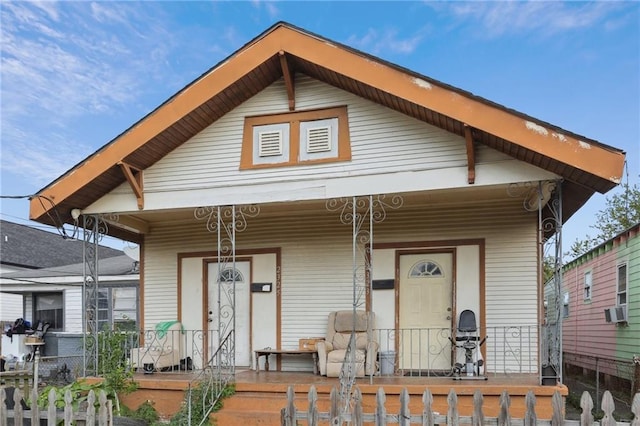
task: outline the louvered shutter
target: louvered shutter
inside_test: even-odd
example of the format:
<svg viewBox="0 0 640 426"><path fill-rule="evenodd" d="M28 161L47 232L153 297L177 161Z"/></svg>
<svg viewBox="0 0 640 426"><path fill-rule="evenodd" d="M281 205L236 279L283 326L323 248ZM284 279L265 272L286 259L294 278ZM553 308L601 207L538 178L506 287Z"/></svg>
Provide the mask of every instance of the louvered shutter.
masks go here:
<svg viewBox="0 0 640 426"><path fill-rule="evenodd" d="M278 156L282 155L283 151L282 147L283 139L281 130L271 130L269 131L260 131L259 134L258 146L259 148L259 156L261 157Z"/></svg>
<svg viewBox="0 0 640 426"><path fill-rule="evenodd" d="M325 152L331 150L331 126L324 126L322 127L307 128L307 152L310 153Z"/></svg>

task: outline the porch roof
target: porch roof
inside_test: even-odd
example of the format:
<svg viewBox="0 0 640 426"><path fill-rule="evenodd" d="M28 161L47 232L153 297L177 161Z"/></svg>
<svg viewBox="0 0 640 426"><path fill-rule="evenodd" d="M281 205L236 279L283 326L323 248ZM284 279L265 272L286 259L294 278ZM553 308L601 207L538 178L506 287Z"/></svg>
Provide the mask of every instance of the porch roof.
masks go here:
<svg viewBox="0 0 640 426"><path fill-rule="evenodd" d="M135 187L136 173L149 167L215 121L283 76L288 90L290 110L295 108L295 73L301 73L455 134L470 137L470 144L483 144L510 156L556 174L564 178L563 199L564 220L568 218L596 192L605 193L620 182L626 153L618 149L579 135L505 107L480 97L280 21L198 78L121 134L38 192L30 204L30 219L53 225L56 217L71 223L71 209L85 208L127 180ZM114 235L135 241L138 237L127 230L113 228Z"/></svg>

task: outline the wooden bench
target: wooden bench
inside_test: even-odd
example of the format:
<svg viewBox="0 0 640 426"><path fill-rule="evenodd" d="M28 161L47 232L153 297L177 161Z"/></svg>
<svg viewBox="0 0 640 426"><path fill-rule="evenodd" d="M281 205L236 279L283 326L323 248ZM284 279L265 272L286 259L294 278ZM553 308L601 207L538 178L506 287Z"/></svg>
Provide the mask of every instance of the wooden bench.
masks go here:
<svg viewBox="0 0 640 426"><path fill-rule="evenodd" d="M265 371L269 371L269 355L276 355L277 360L275 365L278 366L282 355L311 355L313 360L314 374L318 375L318 360L317 351L313 349L300 349L296 350L264 348L264 349L255 350L256 370L259 374L260 370L259 360L261 356L265 356ZM277 368L276 371L280 371Z"/></svg>

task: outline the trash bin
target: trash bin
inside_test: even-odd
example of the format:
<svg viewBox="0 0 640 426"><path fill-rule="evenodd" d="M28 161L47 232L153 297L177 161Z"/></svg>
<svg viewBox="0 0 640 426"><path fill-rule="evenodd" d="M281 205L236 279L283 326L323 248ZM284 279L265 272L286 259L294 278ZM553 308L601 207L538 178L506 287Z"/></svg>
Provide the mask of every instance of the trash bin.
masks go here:
<svg viewBox="0 0 640 426"><path fill-rule="evenodd" d="M379 353L380 363L380 375L393 375L395 368L394 369L395 361L395 351L385 351Z"/></svg>

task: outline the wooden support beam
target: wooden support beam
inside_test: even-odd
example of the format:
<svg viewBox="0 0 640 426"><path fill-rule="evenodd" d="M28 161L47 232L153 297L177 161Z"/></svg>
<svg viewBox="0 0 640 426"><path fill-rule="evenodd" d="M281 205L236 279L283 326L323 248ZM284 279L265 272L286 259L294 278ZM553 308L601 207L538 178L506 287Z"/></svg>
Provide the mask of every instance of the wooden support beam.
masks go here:
<svg viewBox="0 0 640 426"><path fill-rule="evenodd" d="M149 232L150 226L148 222L142 219L135 217L127 215L118 215L117 221L112 221L105 219L110 225L116 227L124 229L128 231L134 232L138 234L146 234Z"/></svg>
<svg viewBox="0 0 640 426"><path fill-rule="evenodd" d="M468 168L468 184L475 184L475 155L473 135L473 129L465 123L464 130L466 143L466 147Z"/></svg>
<svg viewBox="0 0 640 426"><path fill-rule="evenodd" d="M138 209L142 210L144 207L144 202L143 185L142 174L141 170L135 168L131 166L124 162L118 162L123 172L137 199Z"/></svg>
<svg viewBox="0 0 640 426"><path fill-rule="evenodd" d="M290 68L286 58L286 54L282 49L279 53L280 62L286 87L289 104L289 111L295 111L295 89L294 74Z"/></svg>

